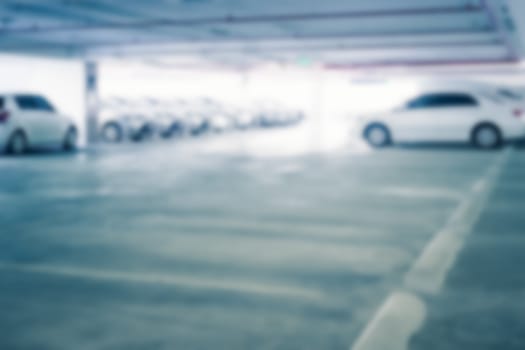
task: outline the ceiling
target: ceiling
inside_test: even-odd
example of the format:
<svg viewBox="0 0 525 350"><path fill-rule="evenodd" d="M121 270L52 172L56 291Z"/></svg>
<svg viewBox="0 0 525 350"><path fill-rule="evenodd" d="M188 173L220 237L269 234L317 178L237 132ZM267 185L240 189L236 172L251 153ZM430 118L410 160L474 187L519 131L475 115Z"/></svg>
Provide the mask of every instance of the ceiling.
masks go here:
<svg viewBox="0 0 525 350"><path fill-rule="evenodd" d="M2 0L0 4L0 51L50 55L86 57L90 59L104 57L139 57L163 65L180 65L190 62L209 62L228 65L249 66L267 62L303 65L320 64L333 68L353 68L377 66L505 63L517 62L522 56L522 36L519 31L523 19L516 15L522 7L524 0L248 0Z"/></svg>

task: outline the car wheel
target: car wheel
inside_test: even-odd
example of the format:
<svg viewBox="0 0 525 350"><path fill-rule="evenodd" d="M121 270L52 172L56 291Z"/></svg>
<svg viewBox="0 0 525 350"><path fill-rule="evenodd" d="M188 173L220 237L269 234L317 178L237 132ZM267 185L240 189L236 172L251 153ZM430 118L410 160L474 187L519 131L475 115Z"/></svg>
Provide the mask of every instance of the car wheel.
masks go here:
<svg viewBox="0 0 525 350"><path fill-rule="evenodd" d="M104 141L116 143L117 142L121 142L123 137L123 133L122 129L118 124L114 123L109 123L105 125L104 126L102 130L102 137Z"/></svg>
<svg viewBox="0 0 525 350"><path fill-rule="evenodd" d="M161 132L160 135L163 139L168 139L172 137L172 132L171 130L168 130Z"/></svg>
<svg viewBox="0 0 525 350"><path fill-rule="evenodd" d="M174 137L180 137L184 135L184 130L182 126L183 125L177 124L173 124L170 130L171 136Z"/></svg>
<svg viewBox="0 0 525 350"><path fill-rule="evenodd" d="M152 139L154 136L154 130L150 125L146 125L140 130L140 134L139 141L144 141Z"/></svg>
<svg viewBox="0 0 525 350"><path fill-rule="evenodd" d="M138 131L134 133L130 136L130 139L134 142L141 142L143 139L143 135L141 131Z"/></svg>
<svg viewBox="0 0 525 350"><path fill-rule="evenodd" d="M502 140L501 133L498 128L492 125L482 125L475 128L472 135L472 141L475 146L480 148L487 149L492 149L501 146Z"/></svg>
<svg viewBox="0 0 525 350"><path fill-rule="evenodd" d="M75 149L77 145L78 137L78 133L76 129L74 128L70 128L67 132L64 138L63 145L63 149L66 151L71 151Z"/></svg>
<svg viewBox="0 0 525 350"><path fill-rule="evenodd" d="M391 141L390 133L388 129L384 126L379 124L375 124L368 126L365 130L364 134L365 138L370 145L377 148L387 146Z"/></svg>
<svg viewBox="0 0 525 350"><path fill-rule="evenodd" d="M28 144L27 139L25 135L22 131L16 131L9 139L7 145L6 150L8 154L16 155L20 155L26 153L28 149Z"/></svg>

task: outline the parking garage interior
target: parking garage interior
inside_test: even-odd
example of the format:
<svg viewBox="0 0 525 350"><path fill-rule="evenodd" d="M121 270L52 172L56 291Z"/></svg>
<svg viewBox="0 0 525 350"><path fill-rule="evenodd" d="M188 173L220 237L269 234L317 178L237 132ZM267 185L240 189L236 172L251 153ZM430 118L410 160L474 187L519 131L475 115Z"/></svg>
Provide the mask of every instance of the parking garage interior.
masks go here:
<svg viewBox="0 0 525 350"><path fill-rule="evenodd" d="M521 268L525 255L525 182L525 2L521 0L266 0L5 0L0 2L0 350L141 349L360 350L525 349L525 281Z"/></svg>

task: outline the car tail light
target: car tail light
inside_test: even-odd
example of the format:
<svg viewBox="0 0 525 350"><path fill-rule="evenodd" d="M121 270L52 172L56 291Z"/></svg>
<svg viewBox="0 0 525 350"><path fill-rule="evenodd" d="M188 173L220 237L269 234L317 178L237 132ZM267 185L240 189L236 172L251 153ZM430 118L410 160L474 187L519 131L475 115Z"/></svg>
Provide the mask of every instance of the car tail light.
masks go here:
<svg viewBox="0 0 525 350"><path fill-rule="evenodd" d="M4 123L4 122L8 121L8 120L10 116L9 112L7 111L0 111L0 123Z"/></svg>
<svg viewBox="0 0 525 350"><path fill-rule="evenodd" d="M520 118L522 117L524 112L522 111L524 110L520 109L517 108L513 110L513 114L516 118Z"/></svg>

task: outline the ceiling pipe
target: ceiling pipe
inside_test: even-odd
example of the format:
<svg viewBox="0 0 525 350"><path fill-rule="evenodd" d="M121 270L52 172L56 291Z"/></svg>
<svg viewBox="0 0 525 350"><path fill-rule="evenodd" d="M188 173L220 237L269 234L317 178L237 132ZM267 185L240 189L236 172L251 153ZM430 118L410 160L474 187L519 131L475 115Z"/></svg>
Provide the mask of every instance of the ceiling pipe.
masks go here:
<svg viewBox="0 0 525 350"><path fill-rule="evenodd" d="M239 45L239 47L220 47L222 46L194 49L170 49L170 48L155 50L152 52L159 53L181 54L206 53L211 53L215 52L226 53L247 53L288 52L307 53L311 51L339 50L348 52L366 50L375 51L399 49L414 49L437 48L448 48L478 46L501 46L504 42L500 39L492 39L483 41L479 40L452 42L416 43L380 44L361 44L357 45L337 44L315 45L299 47L297 46L286 46L266 47L263 45L255 45L250 47L249 45Z"/></svg>
<svg viewBox="0 0 525 350"><path fill-rule="evenodd" d="M501 37L497 33L486 28L480 29L459 29L452 31L448 30L445 32L441 29L434 29L431 31L419 31L415 33L411 30L409 33L403 31L389 32L390 36L366 35L362 37L341 36L335 37L324 36L319 38L291 38L290 35L243 38L231 38L218 41L203 38L192 40L181 40L175 41L171 39L149 40L134 38L127 40L104 41L98 43L94 43L98 49L102 50L106 47L110 47L129 48L135 50L155 48L169 48L174 49L181 48L194 48L214 46L224 48L255 45L269 47L290 46L300 47L307 46L336 44L355 45L368 44L382 42L390 44L412 42L417 41L428 43L442 41L458 42L459 41L474 41L485 42L501 40Z"/></svg>
<svg viewBox="0 0 525 350"><path fill-rule="evenodd" d="M212 25L221 24L273 23L297 21L308 21L342 19L363 18L391 17L400 16L414 16L444 14L456 14L481 12L484 10L482 6L474 4L468 3L466 5L454 7L430 7L424 8L372 10L327 12L321 13L302 13L280 14L257 15L247 16L228 15L219 17L213 17L189 19L178 19L162 18L150 20L118 22L97 22L85 24L71 25L55 25L43 26L35 25L16 27L4 27L0 29L0 34L38 33L45 32L108 29L147 28Z"/></svg>
<svg viewBox="0 0 525 350"><path fill-rule="evenodd" d="M483 43L478 41L473 41L469 42L465 42L445 43L446 42L425 45L411 44L378 45L376 46L361 46L347 47L335 45L331 45L312 47L307 47L299 48L295 47L263 48L265 47L253 48L245 47L224 49L219 47L213 48L187 50L166 48L164 49L128 52L115 50L113 53L117 53L123 55L136 56L159 55L189 55L193 54L200 55L207 55L217 53L252 55L271 54L288 53L303 54L308 55L308 53L313 52L332 50L348 52L371 51L386 51L402 49L414 49L455 48L477 47L481 46L488 47L500 47L504 44L500 41L495 41ZM102 56L112 53L100 54ZM97 56L95 53L93 56Z"/></svg>
<svg viewBox="0 0 525 350"><path fill-rule="evenodd" d="M453 29L431 30L421 30L416 32L410 31L397 31L366 33L338 33L318 35L300 36L261 37L243 38L238 37L234 38L217 40L216 43L227 44L242 42L249 44L260 41L277 40L291 40L298 42L312 40L324 40L365 39L384 39L407 36L422 38L426 36L439 35L453 36L458 35L481 34L494 34L495 32L490 28L483 28L479 29ZM176 43L183 44L205 44L214 45L210 42L210 38L205 40L177 40L152 42L151 40L144 42L137 40L122 42L118 42L104 43L91 45L92 47L88 49L88 53L97 54L104 54L118 51L123 53L128 52L133 53L138 48L151 51L155 49L159 52L157 45L163 45ZM174 52L170 48L169 52Z"/></svg>
<svg viewBox="0 0 525 350"><path fill-rule="evenodd" d="M355 63L347 63L341 64L327 63L323 65L324 68L330 70L345 70L362 69L385 68L403 68L426 67L453 66L472 66L496 64L505 65L511 65L520 63L520 60L513 58L500 58L496 59L478 59L456 60L433 60L393 61L377 62Z"/></svg>
<svg viewBox="0 0 525 350"><path fill-rule="evenodd" d="M497 15L494 10L492 6L489 4L487 0L481 0L482 7L487 14L492 27L494 28L495 32L499 34L507 49L510 58L514 59L518 59L520 57L506 30L501 25Z"/></svg>

